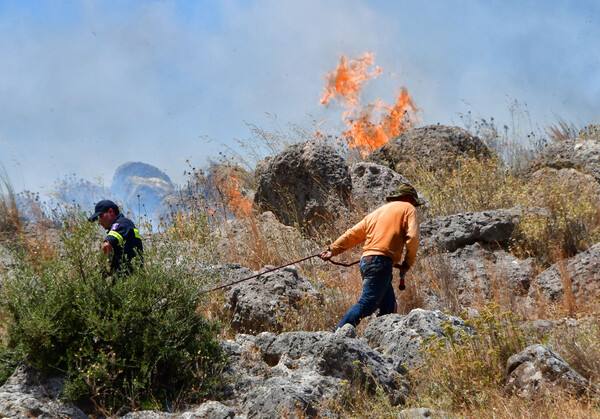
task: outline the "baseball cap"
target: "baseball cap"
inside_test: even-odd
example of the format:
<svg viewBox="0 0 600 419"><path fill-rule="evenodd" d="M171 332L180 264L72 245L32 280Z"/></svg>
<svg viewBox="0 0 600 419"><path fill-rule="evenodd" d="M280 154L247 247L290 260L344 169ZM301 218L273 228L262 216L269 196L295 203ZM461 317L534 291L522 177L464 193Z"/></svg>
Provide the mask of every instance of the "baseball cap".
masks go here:
<svg viewBox="0 0 600 419"><path fill-rule="evenodd" d="M88 218L89 221L95 221L98 217L99 215L108 210L112 208L117 214L119 213L119 209L118 207L113 201L109 200L101 200L95 205L95 209L93 215Z"/></svg>

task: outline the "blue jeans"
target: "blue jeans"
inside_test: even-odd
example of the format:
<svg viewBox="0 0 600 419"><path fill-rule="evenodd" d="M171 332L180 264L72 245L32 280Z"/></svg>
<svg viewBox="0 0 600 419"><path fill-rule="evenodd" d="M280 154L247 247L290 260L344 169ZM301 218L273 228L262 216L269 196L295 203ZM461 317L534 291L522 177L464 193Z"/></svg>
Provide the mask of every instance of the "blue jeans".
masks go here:
<svg viewBox="0 0 600 419"><path fill-rule="evenodd" d="M358 302L348 310L334 330L334 331L348 323L357 326L362 318L366 317L372 314L379 308L378 316L393 313L396 300L392 284L392 271L393 267L392 260L388 257L378 255L363 257L360 262L360 270L363 281L362 293Z"/></svg>

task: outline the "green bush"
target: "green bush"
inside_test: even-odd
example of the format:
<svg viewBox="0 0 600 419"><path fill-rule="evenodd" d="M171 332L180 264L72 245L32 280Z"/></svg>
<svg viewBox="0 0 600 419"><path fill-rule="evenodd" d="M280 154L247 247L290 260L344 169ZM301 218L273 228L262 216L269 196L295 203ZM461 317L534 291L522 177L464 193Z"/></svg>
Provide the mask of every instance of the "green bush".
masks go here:
<svg viewBox="0 0 600 419"><path fill-rule="evenodd" d="M17 266L11 272L3 274L0 302L0 315L5 321L7 330L2 349L5 372L21 359L41 370L65 373L68 379L64 392L65 399L81 403L93 403L99 411L110 414L146 408L156 409L199 400L209 395L214 396L220 384L220 372L224 362L219 343L215 338L217 327L199 314L198 285L182 266L172 262L177 259L172 246L150 246L145 255L145 266L128 275L112 278L103 274L105 261L98 252L102 236L97 225L88 222L79 214L61 229L61 246L57 256L48 260L35 261L24 257L17 244L13 249Z"/></svg>

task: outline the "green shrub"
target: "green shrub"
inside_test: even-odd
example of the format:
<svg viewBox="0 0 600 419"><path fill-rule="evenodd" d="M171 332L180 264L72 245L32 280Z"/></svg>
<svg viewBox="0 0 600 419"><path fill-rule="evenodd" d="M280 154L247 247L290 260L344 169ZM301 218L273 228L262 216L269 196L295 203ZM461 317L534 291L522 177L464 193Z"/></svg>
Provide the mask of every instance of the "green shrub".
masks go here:
<svg viewBox="0 0 600 419"><path fill-rule="evenodd" d="M82 403L92 402L100 412L111 413L148 408L161 408L197 400L214 394L220 383L220 373L224 360L215 334L218 328L196 312L200 302L197 292L198 286L182 267L172 261L176 259L170 246L150 246L145 255L145 266L128 275L112 278L103 274L105 261L98 252L102 236L97 225L88 222L79 214L61 229L62 248L57 256L49 260L35 262L23 256L17 245L14 249L17 267L4 275L0 298L0 313L7 325L3 352L10 353L10 359L3 359L5 366L21 359L41 370L66 373L68 380L64 393L66 399Z"/></svg>

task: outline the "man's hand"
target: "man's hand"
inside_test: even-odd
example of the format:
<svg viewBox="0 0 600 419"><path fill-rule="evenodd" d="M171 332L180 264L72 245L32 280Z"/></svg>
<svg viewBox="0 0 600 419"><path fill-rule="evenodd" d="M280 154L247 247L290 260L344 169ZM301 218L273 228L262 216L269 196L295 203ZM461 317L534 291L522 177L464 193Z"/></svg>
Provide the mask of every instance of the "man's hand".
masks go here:
<svg viewBox="0 0 600 419"><path fill-rule="evenodd" d="M112 246L109 242L105 241L106 242L103 242L101 250L105 255L109 255L112 250Z"/></svg>
<svg viewBox="0 0 600 419"><path fill-rule="evenodd" d="M331 250L327 249L328 250L325 250L318 255L322 260L327 261L332 258L332 254Z"/></svg>

